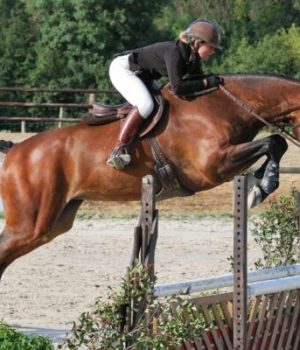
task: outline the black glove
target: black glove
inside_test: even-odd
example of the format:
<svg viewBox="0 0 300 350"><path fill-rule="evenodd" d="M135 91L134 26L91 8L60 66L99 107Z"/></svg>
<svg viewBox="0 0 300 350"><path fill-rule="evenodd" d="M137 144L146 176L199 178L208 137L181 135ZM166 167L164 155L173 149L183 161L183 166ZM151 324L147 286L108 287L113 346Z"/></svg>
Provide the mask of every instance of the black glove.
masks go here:
<svg viewBox="0 0 300 350"><path fill-rule="evenodd" d="M222 77L215 75L209 75L206 79L207 84L207 88L218 87L219 85L223 85L224 83L224 79Z"/></svg>

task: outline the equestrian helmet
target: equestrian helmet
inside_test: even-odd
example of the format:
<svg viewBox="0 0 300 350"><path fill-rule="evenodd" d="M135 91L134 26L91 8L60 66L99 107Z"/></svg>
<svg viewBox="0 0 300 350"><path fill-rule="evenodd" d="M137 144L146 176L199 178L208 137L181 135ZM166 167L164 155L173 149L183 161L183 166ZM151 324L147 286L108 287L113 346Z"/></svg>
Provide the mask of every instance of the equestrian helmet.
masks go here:
<svg viewBox="0 0 300 350"><path fill-rule="evenodd" d="M189 26L186 31L187 36L190 42L190 43L194 41L202 41L206 42L215 48L218 49L222 50L222 47L220 45L220 32L219 28L217 24L211 21L205 20L199 19L201 20L196 20L192 22Z"/></svg>

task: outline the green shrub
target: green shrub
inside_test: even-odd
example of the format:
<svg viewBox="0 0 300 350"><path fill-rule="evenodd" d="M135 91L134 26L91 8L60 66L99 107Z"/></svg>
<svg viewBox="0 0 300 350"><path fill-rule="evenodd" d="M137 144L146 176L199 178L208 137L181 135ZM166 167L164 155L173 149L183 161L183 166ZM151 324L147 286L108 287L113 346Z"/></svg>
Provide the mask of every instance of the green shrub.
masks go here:
<svg viewBox="0 0 300 350"><path fill-rule="evenodd" d="M197 306L193 305L186 300L185 296L178 296L171 298L160 300L154 300L148 299L147 308L137 323L133 330L127 330L126 325L124 328L124 306L134 305L132 307L138 307L140 301L146 296L151 294L153 284L153 280L149 275L148 270L144 269L140 264L135 267L128 270L127 276L123 281L120 291L117 295L112 295L108 302L104 302L97 300L92 311L83 313L81 316L78 324L74 324L72 331L63 344L59 345L59 349L70 350L112 350L128 348L133 349L151 349L156 350L177 348L185 340L187 341L200 334L201 330L205 328L205 322L204 318L198 316ZM133 297L134 303L130 302Z"/></svg>
<svg viewBox="0 0 300 350"><path fill-rule="evenodd" d="M297 209L297 205L295 197L295 191L293 188L290 196L281 195L278 202L271 203L270 208L265 211L261 216L261 217L252 221L253 226L251 230L255 240L262 250L263 254L263 259L259 259L255 264L257 268L268 268L283 265L293 264L298 261L299 247L299 236L298 219L296 211Z"/></svg>
<svg viewBox="0 0 300 350"><path fill-rule="evenodd" d="M1 322L0 323L0 350L53 350L54 348L50 340L41 336L27 336L20 332Z"/></svg>

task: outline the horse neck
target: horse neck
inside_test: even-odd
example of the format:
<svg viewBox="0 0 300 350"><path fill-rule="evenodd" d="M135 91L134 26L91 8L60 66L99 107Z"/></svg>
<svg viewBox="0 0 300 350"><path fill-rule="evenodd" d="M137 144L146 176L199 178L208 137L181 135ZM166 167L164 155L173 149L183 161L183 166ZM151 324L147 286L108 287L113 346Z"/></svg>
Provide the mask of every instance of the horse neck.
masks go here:
<svg viewBox="0 0 300 350"><path fill-rule="evenodd" d="M228 84L228 89L232 91L239 98L251 106L253 110L270 122L281 116L287 115L296 110L300 110L300 82L298 81L277 77L266 77L264 76L256 79L234 81Z"/></svg>

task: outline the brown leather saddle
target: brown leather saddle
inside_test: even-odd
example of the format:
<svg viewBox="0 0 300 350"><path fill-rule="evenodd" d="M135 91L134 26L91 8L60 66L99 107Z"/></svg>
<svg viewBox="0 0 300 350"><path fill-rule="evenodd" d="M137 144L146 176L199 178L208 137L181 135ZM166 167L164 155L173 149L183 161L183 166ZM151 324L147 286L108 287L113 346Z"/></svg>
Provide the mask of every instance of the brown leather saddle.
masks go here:
<svg viewBox="0 0 300 350"><path fill-rule="evenodd" d="M137 137L144 138L151 151L155 163L153 169L161 184L161 189L156 195L156 199L161 199L170 198L176 196L189 196L194 193L186 189L180 184L172 164L165 156L157 139L152 131L153 131L160 121L167 121L167 113L168 103L158 91L153 94L155 105L154 111L146 120ZM89 125L104 125L119 120L124 120L132 107L128 102L117 105L108 105L96 102L92 103L88 113L82 117L82 122Z"/></svg>
<svg viewBox="0 0 300 350"><path fill-rule="evenodd" d="M89 110L88 114L82 116L82 122L89 125L102 125L110 123L119 120L125 119L127 115L133 106L127 102L117 105L110 105L104 104L97 102L93 102ZM154 93L153 97L155 104L154 110L151 115L147 119L144 124L138 135L140 137L144 137L145 135L149 134L163 117L164 113L167 109L168 104L167 102L160 93Z"/></svg>

